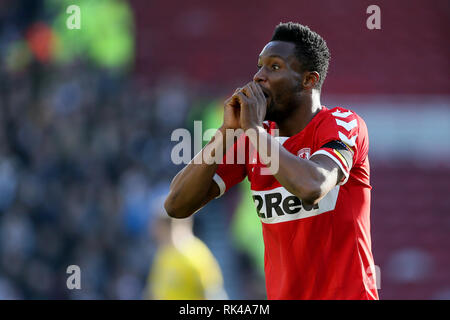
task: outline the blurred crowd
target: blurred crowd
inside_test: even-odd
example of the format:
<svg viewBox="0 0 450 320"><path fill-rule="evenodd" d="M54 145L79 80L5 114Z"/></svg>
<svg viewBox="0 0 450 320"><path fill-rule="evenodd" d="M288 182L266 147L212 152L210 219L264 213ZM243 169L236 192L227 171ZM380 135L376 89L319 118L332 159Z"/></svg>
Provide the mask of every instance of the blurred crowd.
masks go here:
<svg viewBox="0 0 450 320"><path fill-rule="evenodd" d="M27 298L64 297L65 267L71 264L81 264L85 284L93 287L84 289L80 294L88 294L90 298L138 298L144 282L140 280L147 275L152 250L148 235L149 211L153 198L160 194L175 173L170 161L169 129L182 119L188 103L184 90L170 84L167 88L157 88L151 91L129 81L78 65L50 72L49 67L35 66L35 72L30 68L17 74L3 73L1 77L0 186L0 235L0 296L4 298Z"/></svg>
<svg viewBox="0 0 450 320"><path fill-rule="evenodd" d="M0 299L145 299L146 283L158 245L152 226L156 216L161 215L162 199L167 193L170 181L181 167L173 165L170 156L174 143L169 140L174 129L189 127L193 116L202 118L202 107L212 101L194 101L195 85L176 73L169 73L157 81L133 75L134 51L133 17L126 1L81 1L84 11L83 34L65 27L67 1L39 0L28 6L27 1L8 1L0 3L0 292ZM225 209L213 205L208 208L210 213L196 220L194 231L210 246L223 270L231 299L246 297L238 286L240 279L235 276L240 266L227 235L230 218L223 216ZM67 290L67 267L77 264L81 270L81 290ZM257 277L256 289L264 296L264 283L260 273ZM123 22L105 31L109 19Z"/></svg>

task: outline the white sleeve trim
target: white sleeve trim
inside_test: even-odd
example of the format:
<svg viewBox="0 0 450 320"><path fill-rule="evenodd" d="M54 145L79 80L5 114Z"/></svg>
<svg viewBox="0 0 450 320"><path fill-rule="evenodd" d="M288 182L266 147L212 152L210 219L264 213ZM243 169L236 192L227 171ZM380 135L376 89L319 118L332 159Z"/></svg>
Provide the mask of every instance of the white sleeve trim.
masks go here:
<svg viewBox="0 0 450 320"><path fill-rule="evenodd" d="M221 197L225 192L226 190L226 186L222 178L216 173L213 177L214 182L215 181L219 188L220 192L216 199Z"/></svg>
<svg viewBox="0 0 450 320"><path fill-rule="evenodd" d="M333 155L327 151L325 150L319 150L312 154L311 157L319 154L325 155L329 157L335 162L336 162L342 171L345 177L344 181L337 183L340 185L344 185L347 181L349 177L349 172L346 171L339 160ZM350 167L349 170L351 169Z"/></svg>

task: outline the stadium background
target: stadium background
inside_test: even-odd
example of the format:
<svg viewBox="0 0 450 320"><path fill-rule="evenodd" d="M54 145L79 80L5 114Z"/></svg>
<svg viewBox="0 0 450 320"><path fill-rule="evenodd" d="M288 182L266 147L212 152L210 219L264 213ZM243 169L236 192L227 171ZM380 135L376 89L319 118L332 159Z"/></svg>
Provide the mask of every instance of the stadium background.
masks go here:
<svg viewBox="0 0 450 320"><path fill-rule="evenodd" d="M375 262L381 269L381 299L450 299L450 199L449 195L450 157L449 2L445 1L273 1L182 1L143 0L125 1L1 0L0 9L0 299L141 299L156 247L149 230L171 178L181 167L171 164L171 132L177 128L191 128L193 120L204 120L204 128L218 126L221 102L237 87L248 81L255 71L257 55L270 37L275 25L281 21L296 21L310 26L327 40L332 56L329 72L323 89L322 103L330 107L340 105L353 109L365 119L369 129L372 184L372 237ZM230 299L264 298L264 280L261 267L262 246L258 222L244 187L240 185L196 215L195 232L209 246L221 266L226 293ZM73 264L80 265L82 272L82 290L66 289L66 267ZM68 30L64 24L69 15L64 11L72 3L81 7L81 30ZM381 30L368 30L366 8L375 3L381 8Z"/></svg>

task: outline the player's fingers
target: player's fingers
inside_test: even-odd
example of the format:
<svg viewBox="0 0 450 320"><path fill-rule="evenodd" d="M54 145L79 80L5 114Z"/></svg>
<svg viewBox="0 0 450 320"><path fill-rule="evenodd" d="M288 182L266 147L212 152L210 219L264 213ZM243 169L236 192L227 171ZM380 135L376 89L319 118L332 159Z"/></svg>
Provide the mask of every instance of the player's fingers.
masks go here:
<svg viewBox="0 0 450 320"><path fill-rule="evenodd" d="M263 97L261 97L256 84L253 82L249 84L249 88L250 87L252 91L252 95L256 100L258 105L263 105L264 103Z"/></svg>
<svg viewBox="0 0 450 320"><path fill-rule="evenodd" d="M242 92L244 91L241 91L237 92L234 96L239 102L241 106L246 105L247 103L247 96Z"/></svg>
<svg viewBox="0 0 450 320"><path fill-rule="evenodd" d="M236 88L232 95L228 98L231 99L233 95L240 91L242 88L238 87L239 88Z"/></svg>
<svg viewBox="0 0 450 320"><path fill-rule="evenodd" d="M229 97L229 98L225 100L224 104L227 105L233 104L232 103L234 99L233 100L233 96Z"/></svg>
<svg viewBox="0 0 450 320"><path fill-rule="evenodd" d="M243 87L240 91L247 97L251 97L252 96L252 92L248 85L247 83L247 85Z"/></svg>
<svg viewBox="0 0 450 320"><path fill-rule="evenodd" d="M235 105L235 102L237 102L237 100L235 96L235 94L239 92L242 88L238 87L230 97L225 100L225 105Z"/></svg>
<svg viewBox="0 0 450 320"><path fill-rule="evenodd" d="M255 96L255 92L253 92L253 88L251 86L253 81L251 81L245 85L243 89L245 90L243 90L246 96L250 98L250 97L254 97Z"/></svg>
<svg viewBox="0 0 450 320"><path fill-rule="evenodd" d="M257 83L254 83L254 84L256 91L257 92L259 97L264 101L266 100L264 93L261 86Z"/></svg>
<svg viewBox="0 0 450 320"><path fill-rule="evenodd" d="M248 83L250 84L247 84L248 89L250 93L250 96L254 98L256 98L255 92L256 93L252 85L252 82Z"/></svg>
<svg viewBox="0 0 450 320"><path fill-rule="evenodd" d="M239 87L234 91L234 92L230 98L230 99L237 93L243 89Z"/></svg>
<svg viewBox="0 0 450 320"><path fill-rule="evenodd" d="M234 94L232 98L232 102L233 106L239 107L241 103L241 101L237 95L237 94L238 93Z"/></svg>
<svg viewBox="0 0 450 320"><path fill-rule="evenodd" d="M263 103L265 102L265 98L261 88L259 85L254 82L253 81L250 85L255 96L259 103Z"/></svg>

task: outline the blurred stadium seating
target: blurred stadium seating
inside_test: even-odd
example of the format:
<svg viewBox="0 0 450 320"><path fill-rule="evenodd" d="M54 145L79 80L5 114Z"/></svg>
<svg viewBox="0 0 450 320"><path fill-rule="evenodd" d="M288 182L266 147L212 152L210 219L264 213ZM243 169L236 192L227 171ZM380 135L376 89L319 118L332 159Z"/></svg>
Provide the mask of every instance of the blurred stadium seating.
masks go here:
<svg viewBox="0 0 450 320"><path fill-rule="evenodd" d="M370 32L366 27L366 8L373 2L369 1L349 0L344 4L329 0L311 2L291 0L284 1L278 5L268 0L258 1L258 5L251 5L247 8L238 0L212 2L205 5L205 1L197 0L183 3L160 0L149 2L142 0L131 1L136 11L137 38L139 43L137 59L138 73L151 74L153 79L157 79L159 74L169 71L182 72L191 79L222 85L239 84L253 75L256 69L257 55L269 40L275 25L282 21L297 21L310 26L325 38L331 50L332 58L328 77L324 87L324 94L449 94L449 49L447 44L448 32L449 4L445 1L437 1L427 5L422 0L402 1L376 1L381 8L382 29Z"/></svg>

